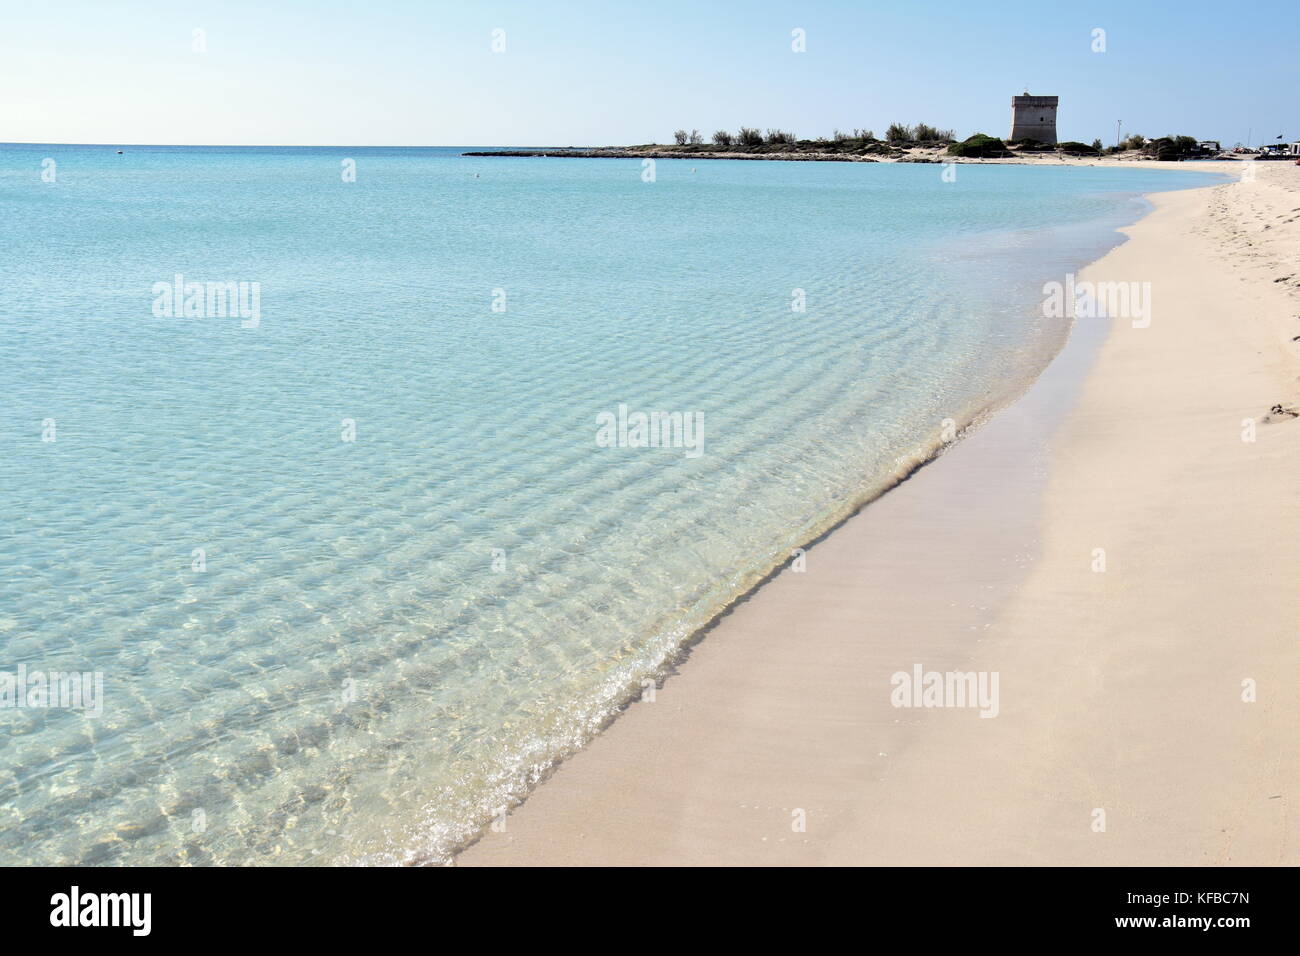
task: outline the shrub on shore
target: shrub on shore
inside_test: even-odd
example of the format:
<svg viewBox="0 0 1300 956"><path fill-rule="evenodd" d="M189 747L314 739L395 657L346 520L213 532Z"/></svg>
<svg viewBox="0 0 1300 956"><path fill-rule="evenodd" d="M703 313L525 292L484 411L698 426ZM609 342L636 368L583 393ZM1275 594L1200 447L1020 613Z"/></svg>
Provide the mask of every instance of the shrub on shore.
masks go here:
<svg viewBox="0 0 1300 956"><path fill-rule="evenodd" d="M1069 141L1058 144L1057 149L1068 154L1089 155L1097 155L1100 151L1099 147L1090 146L1081 142L1073 141Z"/></svg>
<svg viewBox="0 0 1300 956"><path fill-rule="evenodd" d="M1189 157L1200 155L1202 151L1197 140L1193 137L1184 135L1162 137L1148 141L1142 149L1144 154L1159 160L1178 160Z"/></svg>
<svg viewBox="0 0 1300 956"><path fill-rule="evenodd" d="M1168 137L1161 137L1148 141L1142 149L1143 154L1159 160L1172 160L1178 158L1172 138Z"/></svg>
<svg viewBox="0 0 1300 956"><path fill-rule="evenodd" d="M914 141L923 142L933 142L952 143L955 139L952 129L942 129L923 123L918 123L912 131Z"/></svg>
<svg viewBox="0 0 1300 956"><path fill-rule="evenodd" d="M1127 138L1118 143L1115 147L1112 147L1106 151L1112 153L1122 152L1137 149L1141 149L1146 145L1147 141L1141 134L1132 134Z"/></svg>
<svg viewBox="0 0 1300 956"><path fill-rule="evenodd" d="M898 123L891 123L887 131L885 139L888 143L935 144L953 143L955 139L952 129L940 129L927 123L918 123L914 127Z"/></svg>
<svg viewBox="0 0 1300 956"><path fill-rule="evenodd" d="M756 153L789 152L819 152L897 155L906 147L921 145L936 146L953 142L951 130L942 130L927 124L918 124L915 128L893 123L889 133L895 137L905 134L906 138L887 143L876 138L871 129L855 128L849 134L836 128L830 138L820 136L813 139L798 139L794 133L777 128L769 128L764 132L756 128L742 126L736 134L726 130L716 130L710 137L714 147ZM691 147L704 147L705 140L698 130L678 129L674 134L675 144L686 152L699 151Z"/></svg>
<svg viewBox="0 0 1300 956"><path fill-rule="evenodd" d="M954 143L947 148L948 155L976 158L982 158L996 156L1002 156L1006 154L1006 146L1001 139L978 133L959 143Z"/></svg>
<svg viewBox="0 0 1300 956"><path fill-rule="evenodd" d="M886 132L885 141L890 143L907 142L912 141L912 130L906 125L895 122L889 125Z"/></svg>

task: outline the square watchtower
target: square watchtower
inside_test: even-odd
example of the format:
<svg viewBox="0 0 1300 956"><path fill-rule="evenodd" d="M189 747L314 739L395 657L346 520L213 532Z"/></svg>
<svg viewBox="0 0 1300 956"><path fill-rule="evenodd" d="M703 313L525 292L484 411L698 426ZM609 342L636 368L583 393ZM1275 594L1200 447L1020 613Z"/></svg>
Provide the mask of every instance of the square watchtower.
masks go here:
<svg viewBox="0 0 1300 956"><path fill-rule="evenodd" d="M1035 96L1027 92L1023 95L1012 96L1012 120L1009 141L1032 139L1050 145L1056 145L1058 141L1056 127L1059 96Z"/></svg>

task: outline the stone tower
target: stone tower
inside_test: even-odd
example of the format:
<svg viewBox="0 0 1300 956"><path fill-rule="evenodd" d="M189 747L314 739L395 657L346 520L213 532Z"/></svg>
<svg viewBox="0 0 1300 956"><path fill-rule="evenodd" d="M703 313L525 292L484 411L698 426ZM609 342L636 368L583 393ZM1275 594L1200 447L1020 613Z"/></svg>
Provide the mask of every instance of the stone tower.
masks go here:
<svg viewBox="0 0 1300 956"><path fill-rule="evenodd" d="M1043 143L1053 145L1057 144L1056 122L1059 96L1039 96L1031 95L1026 91L1025 95L1012 96L1012 121L1009 141L1016 141L1024 139L1033 139Z"/></svg>

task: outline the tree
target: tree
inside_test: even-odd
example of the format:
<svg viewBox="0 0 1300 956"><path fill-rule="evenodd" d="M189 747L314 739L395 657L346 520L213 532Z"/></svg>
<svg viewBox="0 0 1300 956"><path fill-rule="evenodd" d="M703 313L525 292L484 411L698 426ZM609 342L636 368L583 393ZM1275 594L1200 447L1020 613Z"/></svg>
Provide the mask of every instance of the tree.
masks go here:
<svg viewBox="0 0 1300 956"><path fill-rule="evenodd" d="M890 124L887 130L886 141L891 143L898 142L907 142L913 139L912 130L906 125L895 122Z"/></svg>
<svg viewBox="0 0 1300 956"><path fill-rule="evenodd" d="M1100 153L1103 148L1103 142L1098 138L1093 141L1091 145L1093 149Z"/></svg>
<svg viewBox="0 0 1300 956"><path fill-rule="evenodd" d="M741 126L739 131L738 140L741 145L750 146L761 145L763 141L762 133L756 128L750 128Z"/></svg>
<svg viewBox="0 0 1300 956"><path fill-rule="evenodd" d="M689 135L686 130L680 129L674 132L675 141L677 145L685 145L688 141Z"/></svg>
<svg viewBox="0 0 1300 956"><path fill-rule="evenodd" d="M712 139L715 144L722 146L729 146L733 144L733 136L729 131L723 130L718 130L713 134Z"/></svg>
<svg viewBox="0 0 1300 956"><path fill-rule="evenodd" d="M689 136L689 144L701 144L703 140L701 135L697 129L693 129Z"/></svg>
<svg viewBox="0 0 1300 956"><path fill-rule="evenodd" d="M1187 156L1194 156L1200 153L1199 143L1194 137L1184 135L1172 136L1172 135L1147 141L1143 148L1143 152L1159 160L1175 161Z"/></svg>
<svg viewBox="0 0 1300 956"><path fill-rule="evenodd" d="M911 136L906 138L917 141L928 142L940 141L945 142L950 142L954 141L953 131L940 129L925 123L919 123L911 131Z"/></svg>

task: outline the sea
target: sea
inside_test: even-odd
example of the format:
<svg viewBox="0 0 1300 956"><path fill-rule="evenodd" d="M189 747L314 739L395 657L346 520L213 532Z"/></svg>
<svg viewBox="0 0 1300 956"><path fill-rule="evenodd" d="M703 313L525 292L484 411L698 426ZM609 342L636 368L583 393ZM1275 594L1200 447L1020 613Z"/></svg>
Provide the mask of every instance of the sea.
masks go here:
<svg viewBox="0 0 1300 956"><path fill-rule="evenodd" d="M1044 313L1044 290L1119 243L1152 192L1218 182L1203 171L1038 166L464 157L470 148L186 147L0 144L0 458L0 864L437 864L500 820L554 767L665 678L685 645L766 577L804 558L804 546L1025 390L1066 341L1070 319Z"/></svg>

